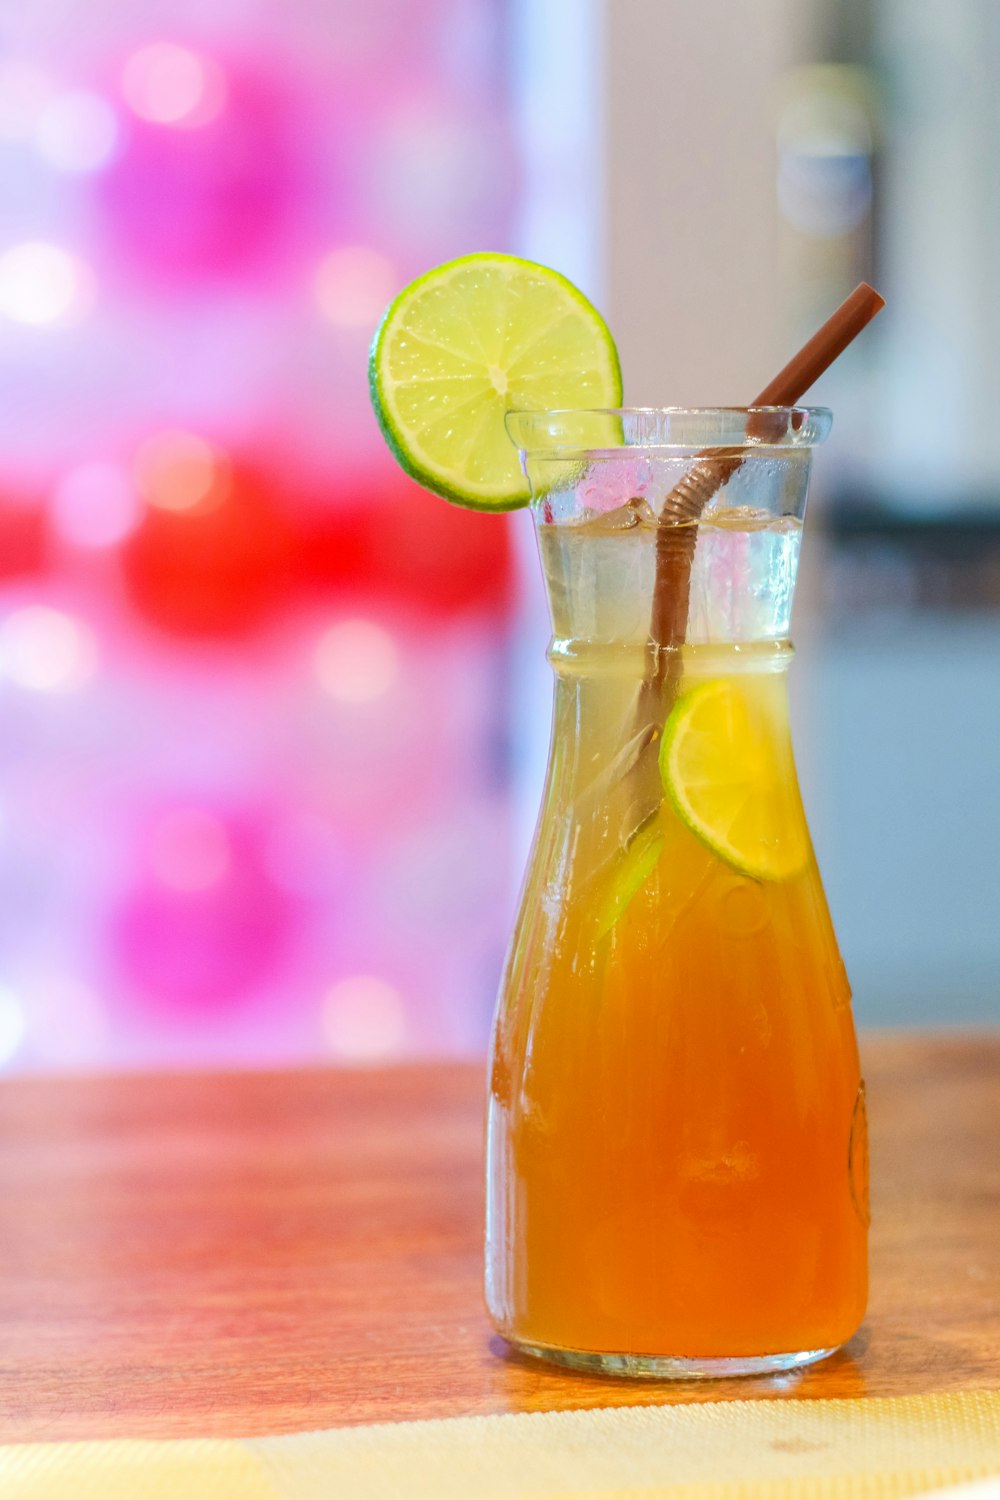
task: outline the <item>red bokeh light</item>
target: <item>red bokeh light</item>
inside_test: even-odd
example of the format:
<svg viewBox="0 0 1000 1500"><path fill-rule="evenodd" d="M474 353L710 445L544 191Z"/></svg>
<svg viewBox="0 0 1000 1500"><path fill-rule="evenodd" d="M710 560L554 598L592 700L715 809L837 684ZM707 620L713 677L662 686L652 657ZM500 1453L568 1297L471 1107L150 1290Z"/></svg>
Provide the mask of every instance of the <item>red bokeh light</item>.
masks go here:
<svg viewBox="0 0 1000 1500"><path fill-rule="evenodd" d="M44 569L48 555L48 529L46 513L42 505L18 497L0 497L0 578L10 578L37 573Z"/></svg>
<svg viewBox="0 0 1000 1500"><path fill-rule="evenodd" d="M236 637L258 625L286 598L293 579L297 540L294 524L282 507L274 486L262 472L244 462L228 464L224 484L190 508L174 509L148 504L140 524L122 550L122 566L127 587L139 613L152 623L181 637Z"/></svg>
<svg viewBox="0 0 1000 1500"><path fill-rule="evenodd" d="M390 471L350 485L311 525L312 534L305 550L305 565L315 582L327 588L360 587L401 602L432 616L446 618L472 609L503 616L510 608L515 582L509 517L465 511L425 491L403 474Z"/></svg>

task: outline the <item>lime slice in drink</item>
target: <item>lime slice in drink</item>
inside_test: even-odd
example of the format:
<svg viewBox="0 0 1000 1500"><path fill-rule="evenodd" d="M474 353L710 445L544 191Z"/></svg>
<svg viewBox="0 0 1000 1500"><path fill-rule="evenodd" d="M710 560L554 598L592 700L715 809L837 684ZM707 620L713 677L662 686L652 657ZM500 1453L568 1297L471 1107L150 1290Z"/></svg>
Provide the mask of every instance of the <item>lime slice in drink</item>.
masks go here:
<svg viewBox="0 0 1000 1500"><path fill-rule="evenodd" d="M778 680L766 678L755 681L712 680L695 687L679 699L666 721L659 757L661 774L667 796L683 822L728 865L746 875L763 880L782 880L800 872L810 857L809 837L801 806Z"/></svg>
<svg viewBox="0 0 1000 1500"><path fill-rule="evenodd" d="M406 287L388 307L375 335L368 363L371 399L385 439L402 467L425 487L460 505L499 511L525 506L530 494L515 449L504 428L504 414L513 409L606 408L621 404L621 373L614 342L600 314L570 282L550 269L512 256L482 252L438 266Z"/></svg>
<svg viewBox="0 0 1000 1500"><path fill-rule="evenodd" d="M656 820L636 836L615 872L613 881L600 906L597 916L595 937L598 942L612 930L633 899L644 886L658 863L664 844L664 838Z"/></svg>

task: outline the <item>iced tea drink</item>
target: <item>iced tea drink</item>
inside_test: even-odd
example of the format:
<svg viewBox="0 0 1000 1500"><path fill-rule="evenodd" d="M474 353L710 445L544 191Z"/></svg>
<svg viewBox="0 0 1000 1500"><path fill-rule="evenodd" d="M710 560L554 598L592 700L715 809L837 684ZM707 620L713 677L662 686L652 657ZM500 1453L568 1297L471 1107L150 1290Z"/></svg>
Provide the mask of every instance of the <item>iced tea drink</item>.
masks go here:
<svg viewBox="0 0 1000 1500"><path fill-rule="evenodd" d="M864 1314L867 1284L867 1149L863 1088L845 975L799 797L788 723L789 624L811 448L828 426L821 411L792 418L766 447L749 442L742 413L628 413L586 448L557 413L511 420L533 487L536 526L553 622L554 716L547 784L495 1021L488 1112L487 1300L497 1328L517 1346L570 1364L640 1375L707 1375L787 1368L819 1358L848 1340ZM653 672L648 638L662 500L713 442L720 452L746 445L742 463L704 513L692 538L685 643Z"/></svg>

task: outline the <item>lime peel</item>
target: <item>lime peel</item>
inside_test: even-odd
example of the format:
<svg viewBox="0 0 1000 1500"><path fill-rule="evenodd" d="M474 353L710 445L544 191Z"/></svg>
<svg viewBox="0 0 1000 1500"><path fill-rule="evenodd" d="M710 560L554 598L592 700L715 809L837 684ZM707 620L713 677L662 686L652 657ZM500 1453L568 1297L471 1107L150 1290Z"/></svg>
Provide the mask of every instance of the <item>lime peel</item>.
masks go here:
<svg viewBox="0 0 1000 1500"><path fill-rule="evenodd" d="M811 847L799 800L791 753L783 744L782 731L759 686L719 679L698 684L678 699L665 723L659 756L660 773L666 795L683 824L733 870L757 880L783 880L800 873L810 859Z"/></svg>
<svg viewBox="0 0 1000 1500"><path fill-rule="evenodd" d="M664 837L655 821L636 837L616 871L613 886L602 906L597 920L596 941L600 941L610 933L633 899L644 886L660 858L664 845Z"/></svg>

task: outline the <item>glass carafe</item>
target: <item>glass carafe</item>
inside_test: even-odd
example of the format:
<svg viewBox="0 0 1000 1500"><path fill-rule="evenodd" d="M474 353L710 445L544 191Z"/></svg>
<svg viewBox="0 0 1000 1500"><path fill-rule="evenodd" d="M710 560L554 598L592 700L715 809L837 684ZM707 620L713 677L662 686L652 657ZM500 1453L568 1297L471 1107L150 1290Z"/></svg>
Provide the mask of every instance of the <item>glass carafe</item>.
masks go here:
<svg viewBox="0 0 1000 1500"><path fill-rule="evenodd" d="M863 1317L867 1290L867 1146L863 1090L846 978L801 807L788 727L789 624L812 448L828 432L829 414L818 409L728 410L513 414L507 421L527 472L553 627L554 714L546 786L496 1013L489 1086L486 1281L488 1307L499 1331L521 1350L575 1366L639 1376L725 1375L789 1368L824 1357L850 1337ZM693 483L704 505L696 519L677 501ZM680 623L664 640L662 621Z"/></svg>

